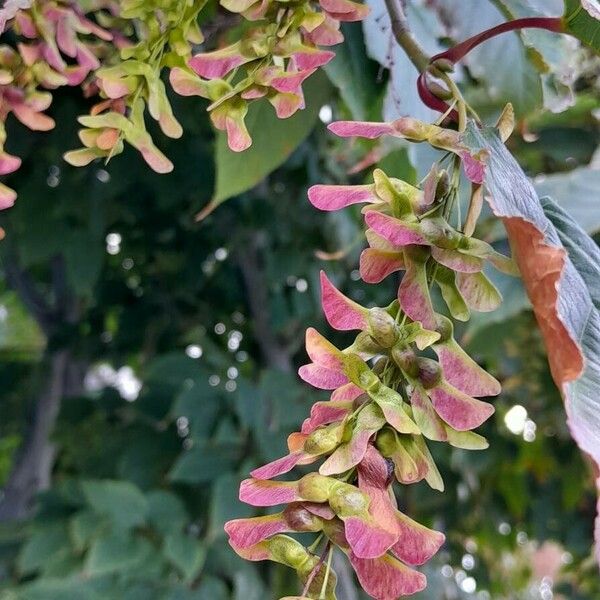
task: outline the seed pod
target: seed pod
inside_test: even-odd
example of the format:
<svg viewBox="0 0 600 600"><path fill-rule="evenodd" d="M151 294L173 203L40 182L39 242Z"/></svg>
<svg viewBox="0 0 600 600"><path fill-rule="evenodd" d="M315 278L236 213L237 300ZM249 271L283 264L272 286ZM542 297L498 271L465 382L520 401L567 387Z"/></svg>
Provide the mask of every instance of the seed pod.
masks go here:
<svg viewBox="0 0 600 600"><path fill-rule="evenodd" d="M297 541L287 536L281 535L276 535L269 539L270 559L274 561L279 562L295 569L299 569L311 559L310 553Z"/></svg>
<svg viewBox="0 0 600 600"><path fill-rule="evenodd" d="M432 62L431 66L440 70L444 72L454 72L454 64L451 60L444 58L440 58Z"/></svg>
<svg viewBox="0 0 600 600"><path fill-rule="evenodd" d="M425 236L434 246L445 249L454 249L458 248L463 236L448 224L444 219L437 218L423 220L421 224L421 231Z"/></svg>
<svg viewBox="0 0 600 600"><path fill-rule="evenodd" d="M450 188L450 182L448 173L446 170L442 170L439 174L439 177L436 188L435 197L436 200L440 200L445 197L448 192Z"/></svg>
<svg viewBox="0 0 600 600"><path fill-rule="evenodd" d="M377 307L369 310L368 317L368 322L371 336L384 348L391 348L396 342L398 338L398 333L396 324L394 319L386 310Z"/></svg>
<svg viewBox="0 0 600 600"><path fill-rule="evenodd" d="M453 98L453 95L451 91L434 81L429 81L427 84L428 89L437 97L444 100L449 100Z"/></svg>
<svg viewBox="0 0 600 600"><path fill-rule="evenodd" d="M329 497L329 503L333 511L340 517L347 517L357 515L364 514L368 507L369 503L368 498L359 489L352 485L338 481L332 488Z"/></svg>
<svg viewBox="0 0 600 600"><path fill-rule="evenodd" d="M315 456L331 452L338 446L341 441L344 427L336 423L328 426L318 428L310 434L304 443L303 451Z"/></svg>
<svg viewBox="0 0 600 600"><path fill-rule="evenodd" d="M317 473L310 473L301 478L298 485L298 491L300 496L307 501L321 503L327 501L332 487L337 482L335 479L324 476Z"/></svg>
<svg viewBox="0 0 600 600"><path fill-rule="evenodd" d="M322 520L318 517L310 512L300 504L289 504L283 512L284 518L286 522L292 530L300 532L316 532L322 530Z"/></svg>
<svg viewBox="0 0 600 600"><path fill-rule="evenodd" d="M439 385L442 381L442 370L440 364L431 359L420 357L418 357L416 362L418 366L418 378L425 389L430 389Z"/></svg>
<svg viewBox="0 0 600 600"><path fill-rule="evenodd" d="M439 343L443 343L447 341L453 337L454 328L451 320L444 316L440 314L436 315L437 326L436 331L440 334Z"/></svg>
<svg viewBox="0 0 600 600"><path fill-rule="evenodd" d="M419 367L417 361L417 357L413 351L402 346L392 348L392 359L408 377L415 378L419 377Z"/></svg>

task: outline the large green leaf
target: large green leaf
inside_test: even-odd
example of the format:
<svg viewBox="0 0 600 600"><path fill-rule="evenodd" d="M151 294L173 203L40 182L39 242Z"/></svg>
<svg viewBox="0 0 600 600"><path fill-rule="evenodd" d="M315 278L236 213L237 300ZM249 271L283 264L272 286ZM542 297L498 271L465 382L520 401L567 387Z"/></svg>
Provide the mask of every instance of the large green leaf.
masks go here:
<svg viewBox="0 0 600 600"><path fill-rule="evenodd" d="M169 474L170 479L175 482L194 484L209 482L216 478L221 474L231 470L233 466L241 457L241 447L232 443L197 442L190 450L183 453L174 465Z"/></svg>
<svg viewBox="0 0 600 600"><path fill-rule="evenodd" d="M103 575L108 573L121 572L134 568L146 560L154 551L151 545L144 539L125 533L112 533L95 540L90 549L86 561L86 571L91 575Z"/></svg>
<svg viewBox="0 0 600 600"><path fill-rule="evenodd" d="M596 0L565 0L565 12L563 20L567 31L598 52L600 52L600 3Z"/></svg>
<svg viewBox="0 0 600 600"><path fill-rule="evenodd" d="M276 168L281 165L309 134L316 123L319 111L329 97L331 88L324 74L318 72L309 79L304 86L306 108L287 119L278 119L271 105L267 102L254 103L249 110L246 123L253 140L252 147L241 153L232 152L227 145L226 137L223 133L217 136L215 161L217 169L216 184L211 206L213 208L229 198L239 194L253 187Z"/></svg>
<svg viewBox="0 0 600 600"><path fill-rule="evenodd" d="M540 197L549 196L571 215L576 222L590 235L600 230L600 205L598 194L600 187L600 170L592 167L581 167L565 173L557 173L543 176L534 180L534 186Z"/></svg>
<svg viewBox="0 0 600 600"><path fill-rule="evenodd" d="M98 480L96 481L85 481L81 484L83 493L88 503L94 511L109 518L118 528L128 528L144 523L148 510L148 501L142 492L130 482L117 480Z"/></svg>
<svg viewBox="0 0 600 600"><path fill-rule="evenodd" d="M165 538L164 545L164 554L168 559L184 576L187 581L193 580L202 566L205 557L205 553L204 549L198 540L191 537L180 532L173 532Z"/></svg>
<svg viewBox="0 0 600 600"><path fill-rule="evenodd" d="M493 212L503 220L530 299L546 344L552 375L564 398L571 433L581 449L590 454L599 465L600 463L600 250L571 216L550 200L540 201L532 185L495 131L472 126L466 139L474 149L486 149L489 154L485 182Z"/></svg>
<svg viewBox="0 0 600 600"><path fill-rule="evenodd" d="M325 72L331 81L338 89L353 118L362 121L369 120L369 116L377 103L377 70L373 68L374 64L367 57L360 23L346 23L341 25L345 42L335 47L336 57L324 67Z"/></svg>

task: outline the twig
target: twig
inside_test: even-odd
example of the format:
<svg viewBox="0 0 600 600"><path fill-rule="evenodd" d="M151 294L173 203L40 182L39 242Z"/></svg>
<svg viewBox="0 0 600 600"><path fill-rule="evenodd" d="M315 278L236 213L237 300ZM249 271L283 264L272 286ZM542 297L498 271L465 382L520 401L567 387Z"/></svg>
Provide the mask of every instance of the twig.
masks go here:
<svg viewBox="0 0 600 600"><path fill-rule="evenodd" d="M404 10L399 0L385 0L386 6L390 17L391 23L392 31L397 42L403 49L408 57L420 73L425 71L430 62L430 58L420 45L417 42L410 31Z"/></svg>

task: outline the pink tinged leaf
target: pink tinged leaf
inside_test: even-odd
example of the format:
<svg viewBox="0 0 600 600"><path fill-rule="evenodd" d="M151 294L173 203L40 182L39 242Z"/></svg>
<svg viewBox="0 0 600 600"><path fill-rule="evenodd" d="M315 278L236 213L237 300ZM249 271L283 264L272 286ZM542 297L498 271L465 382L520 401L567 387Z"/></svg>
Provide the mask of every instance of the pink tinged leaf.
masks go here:
<svg viewBox="0 0 600 600"><path fill-rule="evenodd" d="M334 390L348 383L348 378L341 372L333 370L312 363L300 367L298 373L301 379L313 386L319 389L330 390Z"/></svg>
<svg viewBox="0 0 600 600"><path fill-rule="evenodd" d="M98 59L87 46L82 43L78 42L77 45L77 61L80 66L88 70L88 72L100 68L100 62Z"/></svg>
<svg viewBox="0 0 600 600"><path fill-rule="evenodd" d="M252 518L231 520L225 524L224 529L230 538L230 542L235 548L244 549L254 545L276 534L292 531L289 526L284 517L283 512L278 514Z"/></svg>
<svg viewBox="0 0 600 600"><path fill-rule="evenodd" d="M377 432L385 425L385 419L380 409L374 405L369 405L362 409L357 418L352 432L352 436L350 440L340 445L336 450L321 466L319 470L321 475L332 475L342 473L352 468L362 461L367 451L370 439Z"/></svg>
<svg viewBox="0 0 600 600"><path fill-rule="evenodd" d="M383 556L394 544L397 540L396 532L392 532L382 527L375 521L371 515L365 515L363 516L354 516L342 518L344 525L345 536L352 551L358 557L368 559L372 559Z"/></svg>
<svg viewBox="0 0 600 600"><path fill-rule="evenodd" d="M331 520L335 518L335 514L328 504L324 504L311 502L303 502L302 505L304 508L312 514L326 520Z"/></svg>
<svg viewBox="0 0 600 600"><path fill-rule="evenodd" d="M332 327L339 330L343 330L366 329L368 325L367 320L368 310L350 299L336 289L326 275L322 270L320 276L322 296L322 306L327 320Z"/></svg>
<svg viewBox="0 0 600 600"><path fill-rule="evenodd" d="M414 566L424 564L436 554L445 541L445 537L443 533L428 528L412 519L400 512L396 510L396 524L399 534L399 540L392 548L392 552L400 559L410 565Z"/></svg>
<svg viewBox="0 0 600 600"><path fill-rule="evenodd" d="M314 363L327 368L335 370L342 371L344 366L344 354L332 344L314 328L309 327L306 332L305 342L307 354Z"/></svg>
<svg viewBox="0 0 600 600"><path fill-rule="evenodd" d="M378 600L396 600L401 596L411 595L425 589L427 582L425 575L408 567L390 555L386 555L373 559L366 559L358 558L355 553L351 552L349 558L362 587L368 595Z"/></svg>
<svg viewBox="0 0 600 600"><path fill-rule="evenodd" d="M306 457L304 453L300 451L289 454L252 471L251 472L252 477L262 480L268 480L291 471L298 463Z"/></svg>
<svg viewBox="0 0 600 600"><path fill-rule="evenodd" d="M394 135L394 130L392 124L388 123L367 122L345 121L338 121L328 125L328 129L337 136L342 137L361 137L369 139L375 139L384 135Z"/></svg>
<svg viewBox="0 0 600 600"><path fill-rule="evenodd" d="M483 267L483 263L482 259L462 253L456 250L452 250L433 247L432 250L432 256L437 262L455 271L466 273L476 273L481 271Z"/></svg>
<svg viewBox="0 0 600 600"><path fill-rule="evenodd" d="M330 62L335 56L335 52L313 49L307 46L306 49L293 54L293 58L299 70L303 71L311 69L316 69Z"/></svg>
<svg viewBox="0 0 600 600"><path fill-rule="evenodd" d="M408 438L399 438L393 452L390 456L394 462L395 468L395 474L398 481L405 484L410 484L418 482L426 478L429 468L427 462L423 456L417 451L413 441Z"/></svg>
<svg viewBox="0 0 600 600"><path fill-rule="evenodd" d="M419 232L417 224L408 224L403 221L376 211L368 211L365 216L365 222L369 227L384 238L395 247L403 247L409 245L421 245L428 246L430 245L426 238Z"/></svg>
<svg viewBox="0 0 600 600"><path fill-rule="evenodd" d="M268 99L271 104L275 109L276 114L278 118L283 119L289 118L299 110L304 108L304 100L302 96L296 93L278 93L269 96Z"/></svg>
<svg viewBox="0 0 600 600"><path fill-rule="evenodd" d="M364 390L352 383L347 383L334 390L331 396L331 402L337 402L352 401L356 399L361 396L364 392Z"/></svg>
<svg viewBox="0 0 600 600"><path fill-rule="evenodd" d="M471 430L479 426L489 418L494 412L494 407L490 404L473 398L463 393L446 382L427 391L437 412L443 420L456 430L461 431Z"/></svg>
<svg viewBox="0 0 600 600"><path fill-rule="evenodd" d="M430 559L439 549L445 540L445 536L418 523L398 511L388 481L388 469L387 462L375 448L370 446L364 459L358 467L359 489L370 497L369 511L373 518L385 529L395 532L398 541L392 546L392 551L402 560L411 565L421 565Z"/></svg>
<svg viewBox="0 0 600 600"><path fill-rule="evenodd" d="M365 231L365 236L369 245L371 248L388 252L394 251L398 250L394 246L383 237L370 228Z"/></svg>
<svg viewBox="0 0 600 600"><path fill-rule="evenodd" d="M240 50L240 44L239 42L227 47L212 52L197 54L188 61L188 65L199 75L208 79L218 79L222 78L233 69L257 58L253 56L244 56Z"/></svg>
<svg viewBox="0 0 600 600"><path fill-rule="evenodd" d="M317 208L324 211L335 211L359 203L376 203L380 201L375 193L374 184L368 185L357 185L353 186L335 185L316 185L311 187L308 191L308 197L311 203Z"/></svg>
<svg viewBox="0 0 600 600"><path fill-rule="evenodd" d="M391 274L405 268L403 255L401 252L380 250L373 248L367 248L360 254L360 274L362 279L367 283L375 284L380 282Z"/></svg>
<svg viewBox="0 0 600 600"><path fill-rule="evenodd" d="M171 172L174 168L172 163L159 149L150 142L135 145L138 150L139 150L147 164L156 172L162 174Z"/></svg>
<svg viewBox="0 0 600 600"><path fill-rule="evenodd" d="M268 506L274 506L302 500L299 494L297 482L283 482L266 480L246 479L240 485L239 499L244 502L250 505L263 507Z"/></svg>
<svg viewBox="0 0 600 600"><path fill-rule="evenodd" d="M441 421L424 389L420 385L415 385L411 397L411 404L414 419L422 434L427 438L434 441L447 441L447 436L445 424Z"/></svg>
<svg viewBox="0 0 600 600"><path fill-rule="evenodd" d="M234 545L230 538L229 542L235 552L240 556L246 560L255 561L261 561L270 560L271 556L271 553L269 548L265 541L260 542L256 545L245 548L241 548Z"/></svg>
<svg viewBox="0 0 600 600"><path fill-rule="evenodd" d="M62 52L71 58L75 58L77 51L76 39L77 40L75 32L71 25L70 21L64 18L59 20L56 26L56 40L59 47Z"/></svg>
<svg viewBox="0 0 600 600"><path fill-rule="evenodd" d="M434 203L440 174L438 163L434 163L432 168L426 177L423 186L423 198L422 203L426 208Z"/></svg>
<svg viewBox="0 0 600 600"><path fill-rule="evenodd" d="M375 431L367 430L354 431L351 440L340 445L319 468L319 473L328 476L342 473L356 466L363 458L366 452L370 439Z"/></svg>
<svg viewBox="0 0 600 600"><path fill-rule="evenodd" d="M468 150L458 151L458 154L462 160L463 168L468 179L474 183L479 185L483 183L485 178L485 173L486 167L484 162L474 157Z"/></svg>
<svg viewBox="0 0 600 600"><path fill-rule="evenodd" d="M25 9L29 8L33 2L25 0L7 0L0 12L0 25L5 23L4 19L6 16L3 12L8 11L8 18L15 18L18 28L23 36L32 39L34 39L39 35L35 24L30 14L23 10L19 10L20 8ZM0 32L3 32L4 26L0 27Z"/></svg>
<svg viewBox="0 0 600 600"><path fill-rule="evenodd" d="M77 65L67 67L63 72L63 74L66 78L67 85L72 86L78 86L85 80L90 70L86 67Z"/></svg>
<svg viewBox="0 0 600 600"><path fill-rule="evenodd" d="M443 370L444 378L452 385L466 394L477 397L498 395L501 390L500 383L476 363L459 345L454 339L450 338L445 342L434 344L433 349L437 354Z"/></svg>
<svg viewBox="0 0 600 600"><path fill-rule="evenodd" d="M400 395L392 389L382 385L378 388L377 392L370 393L371 398L375 401L383 413L386 421L400 433L409 434L419 434L420 431L416 423L412 420L404 409L403 405L403 401Z"/></svg>
<svg viewBox="0 0 600 600"><path fill-rule="evenodd" d="M319 4L325 12L342 15L347 15L347 18L340 18L339 20L345 21L354 20L362 20L369 14L370 10L367 5L358 3L351 0L320 0Z"/></svg>
<svg viewBox="0 0 600 600"><path fill-rule="evenodd" d="M429 292L425 264L421 262L409 260L405 256L406 264L406 272L399 287L398 296L401 307L408 316L414 321L419 321L425 329L435 330L436 326L436 320Z"/></svg>
<svg viewBox="0 0 600 600"><path fill-rule="evenodd" d="M456 277L456 284L461 294L470 308L480 312L490 312L496 310L502 302L502 297L500 293L488 278L482 273L458 273Z"/></svg>
<svg viewBox="0 0 600 600"><path fill-rule="evenodd" d="M10 173L15 172L20 166L22 162L20 158L9 154L5 152L0 151L0 175L6 175Z"/></svg>
<svg viewBox="0 0 600 600"><path fill-rule="evenodd" d="M306 35L305 39L319 46L331 46L336 45L344 41L344 36L339 30L340 25L338 20L333 19L328 15L327 15L324 22Z"/></svg>
<svg viewBox="0 0 600 600"><path fill-rule="evenodd" d="M287 72L281 75L274 77L270 80L270 86L276 90L283 93L295 93L300 87L304 80L314 73L317 69L308 69L303 71L291 72Z"/></svg>
<svg viewBox="0 0 600 600"><path fill-rule="evenodd" d="M174 91L178 94L184 96L198 96L207 98L209 95L206 83L194 74L188 72L181 68L175 67L169 72L169 80Z"/></svg>
<svg viewBox="0 0 600 600"><path fill-rule="evenodd" d="M13 104L12 111L19 121L33 131L47 131L52 129L55 125L54 120L42 113L34 110L24 103L19 103Z"/></svg>
<svg viewBox="0 0 600 600"><path fill-rule="evenodd" d="M15 191L1 183L0 184L0 211L12 207L16 199L17 195Z"/></svg>
<svg viewBox="0 0 600 600"><path fill-rule="evenodd" d="M347 416L352 408L352 402L347 402L343 403L339 402L318 402L312 406L310 418L306 419L303 424L301 430L303 434L309 434L319 427L323 425L341 421Z"/></svg>
<svg viewBox="0 0 600 600"><path fill-rule="evenodd" d="M268 94L268 88L264 87L256 85L257 86L252 86L243 91L240 95L243 99L247 100L251 100L261 98ZM270 103L274 104L273 102Z"/></svg>

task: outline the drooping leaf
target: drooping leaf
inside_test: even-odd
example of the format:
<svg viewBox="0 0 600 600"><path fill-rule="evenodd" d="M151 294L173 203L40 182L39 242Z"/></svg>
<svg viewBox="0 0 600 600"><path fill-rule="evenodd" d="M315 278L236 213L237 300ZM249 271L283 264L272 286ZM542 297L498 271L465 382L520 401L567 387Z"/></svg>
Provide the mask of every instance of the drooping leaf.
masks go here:
<svg viewBox="0 0 600 600"><path fill-rule="evenodd" d="M148 508L148 501L139 488L127 481L117 480L98 480L96 481L84 481L81 485L83 493L88 503L95 512L101 515L106 516L119 528L129 528L143 523L146 519Z"/></svg>
<svg viewBox="0 0 600 600"><path fill-rule="evenodd" d="M343 43L336 46L336 57L324 67L325 72L331 81L338 89L342 98L348 107L353 118L357 120L367 120L377 99L377 72L372 63L367 59L360 23L344 23L341 28L345 39Z"/></svg>
<svg viewBox="0 0 600 600"><path fill-rule="evenodd" d="M215 159L217 168L217 177L214 194L211 203L212 209L224 201L253 187L267 175L284 162L289 156L309 134L316 123L319 111L328 98L331 89L324 75L317 73L306 82L305 89L305 98L306 108L287 119L278 119L272 107L266 102L256 103L249 111L246 122L254 143L249 149L241 153L234 153L228 148L225 134L218 134L217 138Z"/></svg>
<svg viewBox="0 0 600 600"><path fill-rule="evenodd" d="M600 210L598 210L598 189L600 189L600 169L592 167L581 167L565 173L550 174L534 180L534 186L540 197L549 196L571 215L579 225L590 235L600 230Z"/></svg>
<svg viewBox="0 0 600 600"><path fill-rule="evenodd" d="M598 286L600 279L600 251L596 245L566 212L549 200L540 201L531 183L493 129L481 130L471 127L470 134L473 145L487 148L490 153L485 184L489 194L488 199L494 213L503 220L531 302L546 345L552 375L564 398L571 432L580 447L600 463L600 429L598 399L600 395L600 290Z"/></svg>

